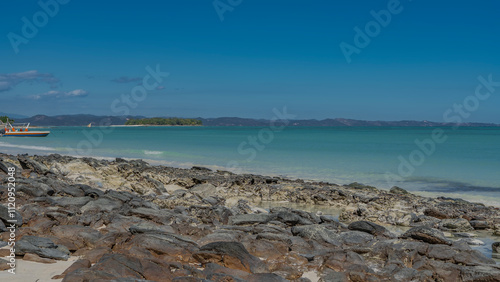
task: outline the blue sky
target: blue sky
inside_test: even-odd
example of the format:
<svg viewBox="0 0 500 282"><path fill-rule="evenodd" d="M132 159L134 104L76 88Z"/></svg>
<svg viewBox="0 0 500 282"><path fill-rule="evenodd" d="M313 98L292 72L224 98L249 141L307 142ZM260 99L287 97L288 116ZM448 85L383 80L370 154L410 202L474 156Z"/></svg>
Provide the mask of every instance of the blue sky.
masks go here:
<svg viewBox="0 0 500 282"><path fill-rule="evenodd" d="M374 19L371 11L388 10L389 1L348 0L338 1L281 1L245 0L224 13L222 22L211 0L153 1L113 1L73 0L66 4L58 4L60 10L30 38L18 45L18 54L14 50L8 34L22 36L23 16L33 23L33 16L43 10L37 2L24 0L4 2L0 14L0 93L2 100L0 111L27 115L44 114L48 115L86 113L104 115L118 115L111 108L113 101L131 93L147 74L146 65L171 74L156 88L147 92L147 97L129 108L130 114L152 116L211 117L230 116L272 118L272 109L285 107L300 119L338 117L375 120L398 120L409 119L442 121L444 112L474 93L479 82L476 77L492 75L494 81L500 81L500 1L399 1L399 13L391 15L391 19L358 54L353 54L349 64L339 46L343 42L354 46L355 27L362 29ZM500 88L486 100L480 102L479 107L466 121L499 122ZM240 1L219 0L225 5L236 4Z"/></svg>

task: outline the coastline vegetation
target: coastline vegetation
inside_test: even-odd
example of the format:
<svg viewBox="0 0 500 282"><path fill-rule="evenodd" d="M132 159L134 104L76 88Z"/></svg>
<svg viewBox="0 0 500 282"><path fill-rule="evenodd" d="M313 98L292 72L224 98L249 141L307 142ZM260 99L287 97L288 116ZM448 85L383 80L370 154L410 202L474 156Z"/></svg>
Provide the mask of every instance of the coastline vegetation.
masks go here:
<svg viewBox="0 0 500 282"><path fill-rule="evenodd" d="M15 121L7 116L0 116L0 121L5 122L3 123L7 122L7 119L9 122L13 122Z"/></svg>
<svg viewBox="0 0 500 282"><path fill-rule="evenodd" d="M130 119L126 121L125 125L161 125L176 126L174 125L181 126L201 126L203 121L195 119L173 118L145 118L143 119Z"/></svg>

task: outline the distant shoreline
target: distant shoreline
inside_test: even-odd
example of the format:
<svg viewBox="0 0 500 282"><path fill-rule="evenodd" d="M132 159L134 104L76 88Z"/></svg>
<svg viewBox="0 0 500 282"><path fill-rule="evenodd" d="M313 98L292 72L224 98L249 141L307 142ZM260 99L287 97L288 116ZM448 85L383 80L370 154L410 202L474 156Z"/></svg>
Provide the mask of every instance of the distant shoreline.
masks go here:
<svg viewBox="0 0 500 282"><path fill-rule="evenodd" d="M438 122L423 120L418 121L414 120L382 121L361 120L341 118L311 119L287 119L286 115L275 120L250 118L230 117L205 118L197 117L190 120L200 120L203 126L269 126L276 123L290 127L308 126L331 127L386 127L390 126L413 127L450 127L454 126L463 127L500 127L500 125L492 122L476 122L454 123ZM85 126L91 123L97 125L103 123L115 125L124 125L129 120L136 120L145 119L145 116L108 116L82 115L60 115L56 116L36 115L29 118L15 119L16 122L23 123L29 123L41 126L76 126L80 125Z"/></svg>
<svg viewBox="0 0 500 282"><path fill-rule="evenodd" d="M158 125L150 124L146 124L144 125L110 125L110 127L187 127L185 126L194 127L200 127L204 125ZM96 127L98 127L97 125Z"/></svg>

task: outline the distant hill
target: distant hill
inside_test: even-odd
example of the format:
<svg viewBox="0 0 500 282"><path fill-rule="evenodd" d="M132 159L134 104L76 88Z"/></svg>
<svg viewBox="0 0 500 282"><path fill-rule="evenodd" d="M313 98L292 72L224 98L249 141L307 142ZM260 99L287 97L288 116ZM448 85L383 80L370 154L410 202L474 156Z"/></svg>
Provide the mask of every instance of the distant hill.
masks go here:
<svg viewBox="0 0 500 282"><path fill-rule="evenodd" d="M21 115L9 113L0 112L0 116L6 116L12 119L21 119L28 118L28 116Z"/></svg>
<svg viewBox="0 0 500 282"><path fill-rule="evenodd" d="M98 126L99 124L124 125L128 119L141 119L145 116L100 116L79 114L77 115L64 115L54 116L38 115L28 118L15 119L16 122L29 123L36 126L87 126L90 122L94 126ZM455 125L441 122L419 121L372 121L348 119L338 118L333 119L328 119L318 120L314 119L304 120L290 120L287 126L314 126L339 127L388 126L427 127L450 126ZM219 118L195 118L203 122L203 126L269 126L271 121L263 119L255 119L232 117L221 117ZM464 123L459 126L468 127L499 127L499 124L487 123ZM8 115L14 118L15 115Z"/></svg>
<svg viewBox="0 0 500 282"><path fill-rule="evenodd" d="M304 120L291 120L288 122L288 126L304 126L345 127L390 126L422 127L452 126L455 124L449 124L441 122L417 121L371 121L338 118L334 119L328 119L318 120L314 119ZM270 126L270 120L254 119L250 119L231 117L223 117L210 119L199 118L205 126ZM479 127L483 126L490 127L496 127L500 126L499 124L487 123L464 123L459 126L472 127Z"/></svg>

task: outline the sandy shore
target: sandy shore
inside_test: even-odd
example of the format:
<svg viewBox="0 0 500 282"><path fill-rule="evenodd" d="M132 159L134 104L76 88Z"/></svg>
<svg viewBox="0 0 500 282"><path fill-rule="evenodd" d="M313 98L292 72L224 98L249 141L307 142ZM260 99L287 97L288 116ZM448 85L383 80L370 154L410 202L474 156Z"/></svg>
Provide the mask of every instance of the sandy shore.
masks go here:
<svg viewBox="0 0 500 282"><path fill-rule="evenodd" d="M66 261L57 261L56 263L48 264L40 263L29 261L22 260L19 256L16 260L16 274L12 274L7 271L0 271L0 281L23 282L29 282L33 281L44 282L53 282L62 281L62 279L52 279L53 276L59 275L65 271L72 263L78 259L77 257L71 257Z"/></svg>

